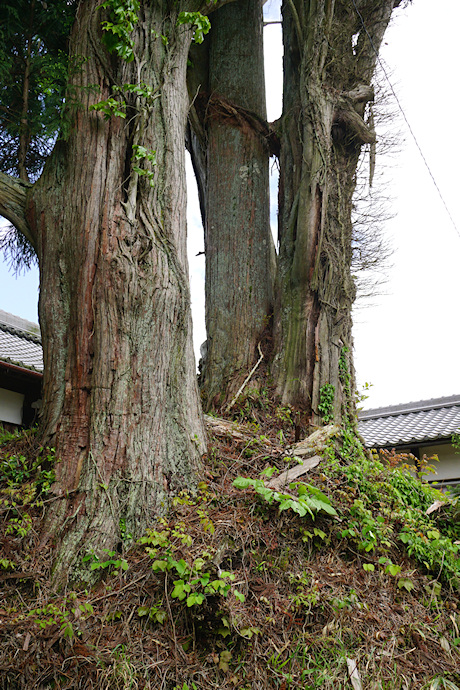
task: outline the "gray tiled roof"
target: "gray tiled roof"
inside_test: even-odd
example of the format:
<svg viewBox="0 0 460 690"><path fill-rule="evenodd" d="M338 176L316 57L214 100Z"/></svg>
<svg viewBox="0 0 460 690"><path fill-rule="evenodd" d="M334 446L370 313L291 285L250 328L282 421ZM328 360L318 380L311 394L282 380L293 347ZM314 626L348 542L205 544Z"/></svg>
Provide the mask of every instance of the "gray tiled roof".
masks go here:
<svg viewBox="0 0 460 690"><path fill-rule="evenodd" d="M43 361L41 341L38 325L15 316L0 310L0 362L5 362L36 371L43 372Z"/></svg>
<svg viewBox="0 0 460 690"><path fill-rule="evenodd" d="M390 447L399 445L432 441L449 438L460 428L460 395L427 400L365 411L359 414L359 431L364 440L367 447Z"/></svg>

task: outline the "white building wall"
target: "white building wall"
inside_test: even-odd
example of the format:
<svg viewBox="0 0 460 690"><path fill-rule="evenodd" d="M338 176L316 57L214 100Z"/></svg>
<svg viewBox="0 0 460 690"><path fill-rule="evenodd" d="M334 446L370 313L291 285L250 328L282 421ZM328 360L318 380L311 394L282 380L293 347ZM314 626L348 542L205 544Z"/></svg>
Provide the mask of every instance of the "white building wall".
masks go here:
<svg viewBox="0 0 460 690"><path fill-rule="evenodd" d="M24 395L19 393L0 388L0 422L5 422L22 425L22 413L23 409Z"/></svg>
<svg viewBox="0 0 460 690"><path fill-rule="evenodd" d="M460 480L460 454L456 454L451 444L442 444L441 445L425 446L420 449L421 453L425 455L429 458L436 454L440 462L428 463L434 466L436 474L432 474L428 475L427 480L431 482L433 481L452 480Z"/></svg>

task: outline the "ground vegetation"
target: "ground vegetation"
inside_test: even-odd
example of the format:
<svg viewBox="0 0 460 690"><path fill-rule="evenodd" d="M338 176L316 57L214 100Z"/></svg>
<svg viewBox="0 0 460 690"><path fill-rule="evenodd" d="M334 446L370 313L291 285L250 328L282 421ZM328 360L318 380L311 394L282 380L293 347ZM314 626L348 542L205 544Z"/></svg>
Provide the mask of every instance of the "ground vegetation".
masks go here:
<svg viewBox="0 0 460 690"><path fill-rule="evenodd" d="M185 487L175 492L168 516L154 518L138 540L120 520L120 540L115 549L93 550L89 540L80 564L80 582L57 593L50 588L51 550L40 544L41 522L48 502L55 500L50 490L56 465L54 451L37 448L34 432L2 436L0 461L1 539L0 660L2 688L145 688L173 690L297 688L385 688L393 690L459 688L460 613L458 608L460 527L458 503L412 476L397 455L382 459L365 454L353 433L328 425L308 439L296 444L293 414L288 406L274 406L264 392L251 390L238 400L231 419L206 418L210 443L202 480L194 492ZM89 584L95 572L101 577L96 587Z"/></svg>

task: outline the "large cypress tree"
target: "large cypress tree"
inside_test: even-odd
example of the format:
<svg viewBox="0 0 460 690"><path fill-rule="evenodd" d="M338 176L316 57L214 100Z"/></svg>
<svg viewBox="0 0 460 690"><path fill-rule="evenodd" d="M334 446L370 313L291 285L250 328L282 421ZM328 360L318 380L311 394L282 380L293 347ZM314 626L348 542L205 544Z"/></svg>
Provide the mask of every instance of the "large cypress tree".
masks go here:
<svg viewBox="0 0 460 690"><path fill-rule="evenodd" d="M186 245L184 143L188 104L185 81L188 52L193 31L193 19L179 13L195 9L192 3L109 0L102 9L98 0L80 0L70 39L70 64L65 113L65 127L34 184L2 174L0 181L1 211L36 247L40 272L39 312L44 356L43 412L39 431L41 442L55 448L57 458L55 493L42 539L51 541L56 549L55 581L59 583L76 564L85 545L112 548L119 539L121 520L133 535L139 534L154 514L165 509L169 493L185 483L193 485L199 469L204 440L192 348Z"/></svg>
<svg viewBox="0 0 460 690"><path fill-rule="evenodd" d="M301 409L307 422L320 423L324 417L339 423L353 414L354 373L352 355L351 311L356 291L350 269L352 257L352 202L358 161L363 144L374 143L376 135L367 117L367 106L374 98L372 82L381 42L394 9L401 0L283 0L284 80L283 114L279 126L281 157L280 161L279 226L280 247L275 310L275 356L273 368L277 393L283 401Z"/></svg>
<svg viewBox="0 0 460 690"><path fill-rule="evenodd" d="M190 116L190 147L199 185L205 236L206 270L206 319L207 339L200 380L204 409L223 407L235 395L253 364L268 329L273 302L273 286L276 268L276 260L269 222L269 171L270 141L266 118L263 48L263 27L262 4L251 0L238 0L221 8L213 15L210 34L204 45L194 48L189 76L189 93L193 100Z"/></svg>

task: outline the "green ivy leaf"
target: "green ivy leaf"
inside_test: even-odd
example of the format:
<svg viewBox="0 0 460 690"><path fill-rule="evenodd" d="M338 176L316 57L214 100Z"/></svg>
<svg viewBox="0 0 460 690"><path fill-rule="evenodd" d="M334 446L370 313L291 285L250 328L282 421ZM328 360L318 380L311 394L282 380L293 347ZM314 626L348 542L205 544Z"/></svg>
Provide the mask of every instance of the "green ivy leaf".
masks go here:
<svg viewBox="0 0 460 690"><path fill-rule="evenodd" d="M205 599L205 598L204 594L194 592L196 593L191 593L187 598L187 599L186 603L188 607L190 607L194 605L198 605L202 604Z"/></svg>
<svg viewBox="0 0 460 690"><path fill-rule="evenodd" d="M183 580L174 581L174 588L171 595L173 599L174 598L181 600L185 599L187 595L187 587ZM188 591L191 589L189 585Z"/></svg>
<svg viewBox="0 0 460 690"><path fill-rule="evenodd" d="M254 485L254 480L253 480L249 478L242 477L238 477L233 481L233 485L235 488L244 489Z"/></svg>

